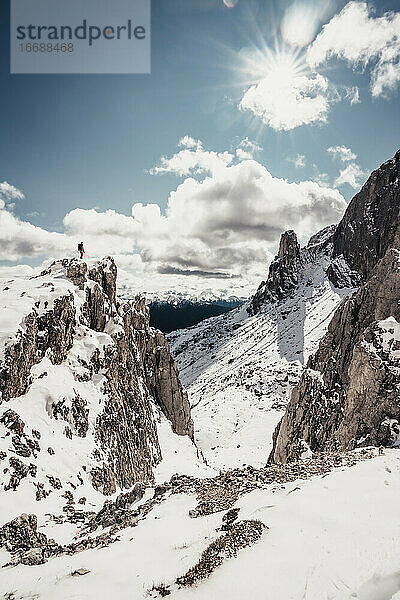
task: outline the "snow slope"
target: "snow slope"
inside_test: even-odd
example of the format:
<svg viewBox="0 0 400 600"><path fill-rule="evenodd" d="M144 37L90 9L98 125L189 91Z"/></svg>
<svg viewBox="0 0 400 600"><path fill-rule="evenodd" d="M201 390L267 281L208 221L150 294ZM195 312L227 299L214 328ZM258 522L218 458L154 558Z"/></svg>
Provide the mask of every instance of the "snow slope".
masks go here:
<svg viewBox="0 0 400 600"><path fill-rule="evenodd" d="M399 555L400 551L400 521L398 517L398 499L400 492L400 456L397 450L385 450L385 454L359 463L353 467L337 469L327 475L256 490L241 497L236 504L240 519L259 519L268 527L256 544L240 551L236 558L227 559L209 578L195 587L179 589L173 582L199 559L202 552L219 534L215 529L221 525L222 512L192 519L188 513L196 504L195 497L185 494L171 495L135 527L121 531L117 542L104 548L52 559L44 565L33 567L20 565L3 569L0 576L0 597L16 600L37 598L43 600L108 600L113 597L119 600L154 598L161 596L148 590L161 583L171 586L170 599L175 600L310 600L396 600L400 597ZM0 553L0 560L4 562L6 553Z"/></svg>
<svg viewBox="0 0 400 600"><path fill-rule="evenodd" d="M303 366L311 353L315 351L339 302L353 290L347 288L335 289L324 273L330 262L329 253L313 253L303 248L302 255L303 264L299 277L299 284L292 296L278 302L265 305L262 312L250 317L244 305L226 314L206 320L191 328L168 334L172 353L177 361L182 382L188 390L195 427L196 442L210 467L226 469L246 463L259 466L265 463L271 448L272 433L286 406L293 386L298 380Z"/></svg>

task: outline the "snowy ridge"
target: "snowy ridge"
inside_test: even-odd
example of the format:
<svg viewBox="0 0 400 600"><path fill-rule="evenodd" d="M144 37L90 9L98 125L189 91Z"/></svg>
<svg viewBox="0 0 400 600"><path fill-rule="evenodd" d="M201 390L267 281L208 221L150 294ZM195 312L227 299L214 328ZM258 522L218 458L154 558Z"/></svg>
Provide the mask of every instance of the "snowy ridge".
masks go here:
<svg viewBox="0 0 400 600"><path fill-rule="evenodd" d="M98 417L104 410L109 399L105 391L108 380L106 365L106 359L123 333L123 319L113 304L109 306L110 314L103 331L97 331L88 326L83 314L88 290L92 292L98 284L89 279L79 287L67 277L65 266L59 261L40 275L30 278L7 280L3 286L0 303L2 316L0 344L0 377L7 378L7 350L13 351L14 344L25 337L27 320L30 314L38 317L52 315L53 307L64 301L74 315L72 343L62 361L54 363L51 348L31 367L26 392L0 404L0 462L1 466L0 489L3 498L0 504L0 526L21 514L34 512L38 518L40 531L48 533L59 541L64 539L67 528L55 523L52 516L62 513L68 503L86 510L98 510L106 498L100 490L96 490L93 481L93 470L98 469L104 459L98 438ZM154 420L157 429L156 438L161 447L149 447L149 453L156 457L165 454L166 460L156 460L155 478L157 482L169 478L176 468L172 457L178 453L182 454L182 470L197 475L208 472L196 455L196 450L187 436L181 437L172 432L171 425L155 403L150 403L149 424ZM147 402L149 395L144 379L139 377L137 395ZM107 260L100 264L105 274L109 274ZM122 490L118 487L109 497L114 497Z"/></svg>
<svg viewBox="0 0 400 600"><path fill-rule="evenodd" d="M249 317L246 304L224 315L209 319L189 329L171 333L169 337L172 352L178 363L182 381L188 390L195 427L196 441L209 465L218 468L230 468L245 463L259 466L265 463L269 453L273 430L280 419L290 396L293 385L298 381L304 364L317 347L339 302L354 290L349 288L336 289L325 275L330 262L329 249L322 252L314 247L302 249L298 286L290 297L278 302L266 304L260 313Z"/></svg>

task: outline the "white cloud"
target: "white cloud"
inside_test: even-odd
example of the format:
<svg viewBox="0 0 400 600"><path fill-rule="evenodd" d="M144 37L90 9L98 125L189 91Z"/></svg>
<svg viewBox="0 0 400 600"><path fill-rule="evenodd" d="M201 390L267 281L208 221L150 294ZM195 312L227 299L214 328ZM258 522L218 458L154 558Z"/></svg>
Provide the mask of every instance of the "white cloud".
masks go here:
<svg viewBox="0 0 400 600"><path fill-rule="evenodd" d="M254 158L254 156L262 150L261 146L254 142L253 142L246 137L241 141L236 149L236 157L240 160L245 160Z"/></svg>
<svg viewBox="0 0 400 600"><path fill-rule="evenodd" d="M375 17L367 3L351 1L347 4L339 14L334 16L329 23L325 25L307 51L307 61L312 69L334 57L345 60L354 68L360 67L365 68L369 63L372 67L371 74L371 91L373 96L379 96L394 90L400 82L400 12L387 12L381 17Z"/></svg>
<svg viewBox="0 0 400 600"><path fill-rule="evenodd" d="M271 69L267 76L251 87L244 94L239 106L243 110L249 110L267 125L278 131L287 131L302 125L316 123L325 123L327 119L327 113L329 108L328 89L328 80L320 74L302 74L294 72L288 73L278 67L277 69Z"/></svg>
<svg viewBox="0 0 400 600"><path fill-rule="evenodd" d="M309 181L293 183L272 176L264 166L253 160L246 160L217 171L201 180L188 177L170 194L166 214L162 215L158 205L134 204L131 218L111 211L101 213L77 209L66 215L64 222L69 235L82 236L88 248L99 238L102 245L107 238L110 250L118 244L124 251L129 252L129 246L138 248L144 265L178 270L226 273L238 275L265 264L269 249L274 246L285 229L293 228L304 238L326 225L339 220L345 208L345 201L338 192Z"/></svg>
<svg viewBox="0 0 400 600"><path fill-rule="evenodd" d="M5 181L0 184L0 209L4 209L7 205L8 210L13 210L16 201L24 199L24 195L22 191Z"/></svg>
<svg viewBox="0 0 400 600"><path fill-rule="evenodd" d="M187 135L180 139L178 146L186 148L195 148L200 146L201 148L201 144L199 140L196 140L192 137Z"/></svg>
<svg viewBox="0 0 400 600"><path fill-rule="evenodd" d="M318 165L314 163L313 165L312 163L313 175L313 179L316 183L322 187L330 187L330 178L328 174L323 172L320 172Z"/></svg>
<svg viewBox="0 0 400 600"><path fill-rule="evenodd" d="M358 189L360 188L366 174L356 163L351 163L340 171L339 175L335 181L335 186L340 186L346 184L350 185L353 189Z"/></svg>
<svg viewBox="0 0 400 600"><path fill-rule="evenodd" d="M351 105L358 104L361 102L359 93L359 89L357 86L353 86L345 90L345 98L349 101Z"/></svg>
<svg viewBox="0 0 400 600"><path fill-rule="evenodd" d="M303 168L305 167L307 163L305 155L297 154L293 157L287 157L286 160L291 163L297 168Z"/></svg>
<svg viewBox="0 0 400 600"><path fill-rule="evenodd" d="M15 261L23 257L58 256L63 255L71 245L71 243L64 234L49 232L28 222L20 220L6 210L0 210L0 251L3 260Z"/></svg>
<svg viewBox="0 0 400 600"><path fill-rule="evenodd" d="M153 167L150 171L151 174L173 173L179 176L198 175L208 173L214 173L224 168L232 162L234 156L228 152L219 153L212 151L212 152L204 150L201 142L188 136L186 136L180 140L179 145L185 148L169 158L161 157L160 165Z"/></svg>
<svg viewBox="0 0 400 600"><path fill-rule="evenodd" d="M4 257L13 260L27 256L45 256L49 258L75 255L77 242L83 240L88 258L97 258L107 254L114 254L124 269L144 278L159 277L186 277L191 273L200 280L211 279L221 281L232 277L237 279L238 288L243 281L258 280L263 275L281 234L285 229L295 229L303 240L324 226L338 221L347 205L339 192L311 181L292 183L274 176L261 164L253 159L223 161L204 174L205 156L210 160L221 161L217 153L207 151L196 143L184 172L199 173L198 177L188 176L170 193L166 210L163 214L157 204L133 204L131 215L120 214L113 210L102 212L77 208L69 212L64 219L64 233L50 232L18 219L7 210L0 210L0 248ZM180 152L164 161L174 173ZM252 143L245 141L247 148Z"/></svg>
<svg viewBox="0 0 400 600"><path fill-rule="evenodd" d="M297 46L305 46L311 42L315 35L319 20L317 8L310 3L297 3L292 3L286 10L281 23L281 31L283 39L288 43Z"/></svg>
<svg viewBox="0 0 400 600"><path fill-rule="evenodd" d="M345 207L344 199L338 192L310 181L295 183L273 177L264 166L254 160L247 159L235 164L225 164L210 170L210 175L198 180L189 176L170 195L165 216L161 214L158 205L135 204L132 211L136 229L136 243L141 249L141 255L144 263L167 264L175 269L213 271L225 271L233 274L242 273L253 264L264 264L267 251L276 244L282 231L293 227L303 238L326 225L338 221ZM195 174L204 162L204 155L216 155L202 149L200 153L197 148L190 158L190 171ZM176 166L176 158L182 156L180 152L170 158L165 158L165 164ZM246 139L242 145L249 148L251 143Z"/></svg>
<svg viewBox="0 0 400 600"><path fill-rule="evenodd" d="M355 160L357 156L351 149L343 145L342 146L336 145L338 146L332 146L327 148L328 153L332 154L333 157L338 158L343 162L349 162Z"/></svg>

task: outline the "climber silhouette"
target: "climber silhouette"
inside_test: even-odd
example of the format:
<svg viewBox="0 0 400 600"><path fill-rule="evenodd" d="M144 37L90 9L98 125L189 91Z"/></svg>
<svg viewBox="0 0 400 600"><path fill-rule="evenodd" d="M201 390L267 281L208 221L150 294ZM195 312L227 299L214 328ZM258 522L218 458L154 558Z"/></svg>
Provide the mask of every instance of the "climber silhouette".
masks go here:
<svg viewBox="0 0 400 600"><path fill-rule="evenodd" d="M78 245L78 252L80 252L80 258L83 259L85 251L84 248L83 242L80 242Z"/></svg>

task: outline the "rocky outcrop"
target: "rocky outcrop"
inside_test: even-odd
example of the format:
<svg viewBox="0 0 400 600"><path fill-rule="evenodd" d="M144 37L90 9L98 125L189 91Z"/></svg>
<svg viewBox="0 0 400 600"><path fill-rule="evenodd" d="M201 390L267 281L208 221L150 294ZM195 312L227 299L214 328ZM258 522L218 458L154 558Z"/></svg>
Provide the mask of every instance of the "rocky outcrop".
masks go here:
<svg viewBox="0 0 400 600"><path fill-rule="evenodd" d="M144 299L137 299L135 306L138 313L145 316L145 327L138 330L142 332L142 345L145 350L143 357L146 374L146 381L151 393L163 412L171 422L174 432L180 435L188 435L192 440L194 435L193 425L187 393L183 388L179 379L178 369L175 361L171 356L167 339L161 331L148 328L149 316L149 311L145 304Z"/></svg>
<svg viewBox="0 0 400 600"><path fill-rule="evenodd" d="M193 437L193 427L187 395L180 383L176 365L169 352L169 347L165 336L149 326L149 312L143 299L121 303L116 296L116 267L112 258L108 257L88 270L86 264L75 259L58 261L36 278L35 284L39 300L32 302L33 309L23 320L18 331L4 346L0 361L0 394L3 403L28 393L33 382L40 380L40 396L45 398L45 409L49 417L60 423L61 430L73 449L75 438L87 438L88 465L82 463L81 472L73 474L78 487L88 475L94 488L106 495L140 482L153 482L153 468L161 459L156 422L157 406L171 422L173 430L178 434ZM45 498L55 488L47 483L55 478L49 475L48 481L33 481L37 474L36 461L41 462L41 452L54 456L53 448L40 448L41 431L33 431L16 410L11 409L0 410L0 423L6 428L10 455L5 473L9 473L4 489L16 490L22 478L30 477L36 490L37 499ZM73 381L67 389L60 388L56 380L47 380L49 368L40 367L45 364L60 366L60 376ZM57 285L61 280L63 293L57 296ZM73 494L67 489L69 503L74 503ZM2 452L2 459L9 454Z"/></svg>
<svg viewBox="0 0 400 600"><path fill-rule="evenodd" d="M344 300L335 313L315 355L310 358L298 385L294 389L285 414L275 432L271 461L284 463L298 458L305 453L335 449L346 450L368 445L394 446L400 443L400 324L400 240L399 236L400 220L398 209L400 198L398 174L400 153L374 172L360 193L354 198L334 235L336 252L342 250L344 260L366 281L351 297ZM362 224L357 220L363 215L368 223ZM367 243L361 240L364 231ZM343 234L348 231L348 238Z"/></svg>
<svg viewBox="0 0 400 600"><path fill-rule="evenodd" d="M261 283L248 308L249 314L255 315L266 302L275 302L288 296L296 287L298 283L298 273L301 262L300 253L300 246L297 240L297 236L293 230L289 230L282 234L278 254L270 266L267 280Z"/></svg>
<svg viewBox="0 0 400 600"><path fill-rule="evenodd" d="M188 435L192 440L194 432L188 397L180 381L178 369L175 361L171 355L168 342L164 334L160 331L149 326L150 313L143 297L137 297L133 303L132 324L141 353L142 360L145 368L146 382L150 392L161 409L170 421L174 432L180 435Z"/></svg>
<svg viewBox="0 0 400 600"><path fill-rule="evenodd" d="M143 388L142 382L145 378L145 366L141 358L141 349L137 342L136 332L133 323L135 309L125 304L120 310L124 330L114 336L115 344L106 350L106 355L103 365L107 379L104 389L107 400L104 409L97 419L96 438L106 460L102 470L96 469L94 473L94 485L108 495L115 492L117 484L121 489L132 486L137 481L152 481L152 469L162 459L158 441L156 425L152 408L150 390Z"/></svg>
<svg viewBox="0 0 400 600"><path fill-rule="evenodd" d="M328 257L331 261L332 247L332 237L336 228L335 224L326 227L311 237L306 247L300 248L296 234L293 230L286 231L281 237L278 254L270 265L267 280L262 282L249 304L247 310L250 315L255 315L267 304L273 304L294 296L303 278L304 270L310 263L314 263L323 256ZM341 287L351 287L352 285L348 275L349 269L348 265L342 261L343 264L338 264L336 271L342 283Z"/></svg>
<svg viewBox="0 0 400 600"><path fill-rule="evenodd" d="M400 226L400 196L399 191L400 169L400 149L393 158L383 164L371 174L359 193L354 196L347 209L332 238L333 248L333 257L343 257L351 270L359 274L361 281L365 281L377 263L385 254L388 248L398 246Z"/></svg>
<svg viewBox="0 0 400 600"><path fill-rule="evenodd" d="M13 397L17 397L25 393L29 385L31 368L42 359L47 352L54 364L60 364L66 357L68 351L72 345L72 338L75 321L75 310L72 294L55 299L53 308L43 314L33 311L25 317L15 343L7 347L3 359L0 363L0 403Z"/></svg>

